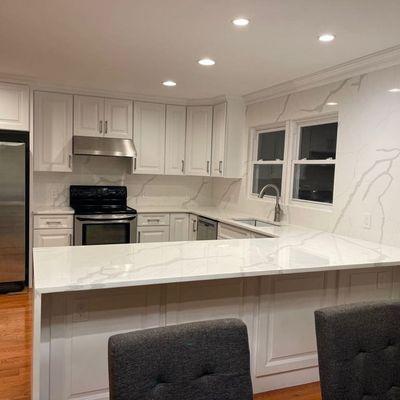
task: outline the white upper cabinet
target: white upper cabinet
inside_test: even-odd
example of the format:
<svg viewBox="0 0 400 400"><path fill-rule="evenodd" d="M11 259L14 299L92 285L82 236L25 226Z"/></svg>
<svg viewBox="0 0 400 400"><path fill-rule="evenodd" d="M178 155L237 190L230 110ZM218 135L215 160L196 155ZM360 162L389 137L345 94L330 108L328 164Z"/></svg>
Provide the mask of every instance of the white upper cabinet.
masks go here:
<svg viewBox="0 0 400 400"><path fill-rule="evenodd" d="M224 160L225 141L226 131L226 102L218 105L214 106L213 117L213 127L212 150L212 159L211 176L223 176Z"/></svg>
<svg viewBox="0 0 400 400"><path fill-rule="evenodd" d="M74 95L74 135L87 136L103 136L104 125L103 121L104 117L104 98L101 98L89 96L84 96Z"/></svg>
<svg viewBox="0 0 400 400"><path fill-rule="evenodd" d="M34 158L34 171L72 172L72 151L73 119L73 95L45 92L34 92L34 133L33 131L34 144L33 152Z"/></svg>
<svg viewBox="0 0 400 400"><path fill-rule="evenodd" d="M243 161L243 157L242 150L244 146L243 140L245 129L245 107L242 99L228 99L227 102L214 106L213 120L212 159L212 169L211 176L230 178L242 178L245 168Z"/></svg>
<svg viewBox="0 0 400 400"><path fill-rule="evenodd" d="M134 140L137 151L137 156L134 163L133 173L144 174L164 174L165 169L164 165L165 159L165 105L145 102L135 102L134 109Z"/></svg>
<svg viewBox="0 0 400 400"><path fill-rule="evenodd" d="M127 100L111 99L105 99L105 111L104 132L104 136L112 138L117 138L132 139L132 113L133 105L132 101Z"/></svg>
<svg viewBox="0 0 400 400"><path fill-rule="evenodd" d="M29 88L23 85L3 83L0 82L0 129L12 130L29 131Z"/></svg>
<svg viewBox="0 0 400 400"><path fill-rule="evenodd" d="M117 138L132 139L132 101L128 100L112 99L106 99L99 97L74 95L74 135Z"/></svg>
<svg viewBox="0 0 400 400"><path fill-rule="evenodd" d="M186 125L186 106L179 106L167 105L166 110L166 138L165 161L165 174L170 175L183 175L185 172L185 147Z"/></svg>
<svg viewBox="0 0 400 400"><path fill-rule="evenodd" d="M191 106L187 108L187 121L186 144L186 164L185 171L187 175L191 175L206 176L210 175L211 163L211 151L212 129L212 120L213 110L212 106Z"/></svg>

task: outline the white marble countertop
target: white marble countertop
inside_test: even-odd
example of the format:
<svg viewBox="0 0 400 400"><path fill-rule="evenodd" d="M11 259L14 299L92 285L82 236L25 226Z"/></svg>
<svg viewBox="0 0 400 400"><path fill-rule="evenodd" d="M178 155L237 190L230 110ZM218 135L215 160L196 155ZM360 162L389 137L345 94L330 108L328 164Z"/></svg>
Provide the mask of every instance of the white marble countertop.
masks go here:
<svg viewBox="0 0 400 400"><path fill-rule="evenodd" d="M46 293L159 284L217 279L348 269L382 266L400 266L400 249L297 226L285 225L251 229L274 237L270 238L227 240L151 243L98 246L83 246L34 249L34 286L37 293ZM249 229L247 225L232 221L232 217L240 218L245 215L231 211L211 209L182 209L182 212L191 212L217 219L223 222ZM152 212L178 212L152 208Z"/></svg>
<svg viewBox="0 0 400 400"><path fill-rule="evenodd" d="M37 206L39 207L34 207L33 211L32 211L34 215L65 215L74 214L74 210L70 207L61 207L41 206Z"/></svg>

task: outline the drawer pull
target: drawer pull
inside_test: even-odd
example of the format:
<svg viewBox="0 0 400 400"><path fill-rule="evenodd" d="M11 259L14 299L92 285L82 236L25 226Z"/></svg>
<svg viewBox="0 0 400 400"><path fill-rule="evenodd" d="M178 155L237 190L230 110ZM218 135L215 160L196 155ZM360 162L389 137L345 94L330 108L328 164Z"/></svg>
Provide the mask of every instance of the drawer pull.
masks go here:
<svg viewBox="0 0 400 400"><path fill-rule="evenodd" d="M62 224L62 222L60 221L46 221L46 224L51 225L55 225Z"/></svg>
<svg viewBox="0 0 400 400"><path fill-rule="evenodd" d="M160 222L160 219L147 219L148 223L156 223Z"/></svg>

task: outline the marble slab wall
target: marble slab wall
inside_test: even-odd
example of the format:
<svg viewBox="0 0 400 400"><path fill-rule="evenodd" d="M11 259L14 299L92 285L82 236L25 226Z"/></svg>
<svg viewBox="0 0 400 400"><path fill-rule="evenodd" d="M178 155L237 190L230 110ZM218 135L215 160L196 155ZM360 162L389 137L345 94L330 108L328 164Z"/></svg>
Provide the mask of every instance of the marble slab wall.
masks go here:
<svg viewBox="0 0 400 400"><path fill-rule="evenodd" d="M146 206L206 206L212 203L212 182L210 178L173 176L147 175L131 175L130 170L130 163L128 159L119 158L84 156L74 156L72 173L35 172L33 178L33 195L34 207L46 206L61 207L69 205L69 186L73 184L92 185L126 185L128 189L128 203L131 207Z"/></svg>
<svg viewBox="0 0 400 400"><path fill-rule="evenodd" d="M248 149L250 130L255 127L316 117L338 112L339 125L337 149L337 158L333 206L322 207L300 205L288 200L284 206L285 220L293 224L299 224L331 231L341 234L394 245L400 245L400 93L388 93L389 88L400 87L400 65L391 68L355 77L321 87L250 105L247 110L247 130L243 138L243 146ZM248 193L249 158L244 163L243 180L227 180L217 179L213 181L213 190L214 204L228 208L271 216L273 209L273 203L251 198ZM364 228L364 222L371 215L371 228ZM338 106L325 106L328 101L338 102Z"/></svg>

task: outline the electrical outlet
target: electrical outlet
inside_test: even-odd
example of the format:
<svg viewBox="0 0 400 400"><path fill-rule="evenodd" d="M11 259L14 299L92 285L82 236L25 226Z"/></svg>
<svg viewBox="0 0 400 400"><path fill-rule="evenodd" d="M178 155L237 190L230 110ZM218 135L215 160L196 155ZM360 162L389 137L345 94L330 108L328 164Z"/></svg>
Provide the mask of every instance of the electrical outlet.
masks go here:
<svg viewBox="0 0 400 400"><path fill-rule="evenodd" d="M370 213L364 213L363 218L363 228L366 229L371 229L372 218Z"/></svg>
<svg viewBox="0 0 400 400"><path fill-rule="evenodd" d="M75 303L74 308L73 318L73 322L83 322L88 320L88 306L87 301L83 300L80 300Z"/></svg>

